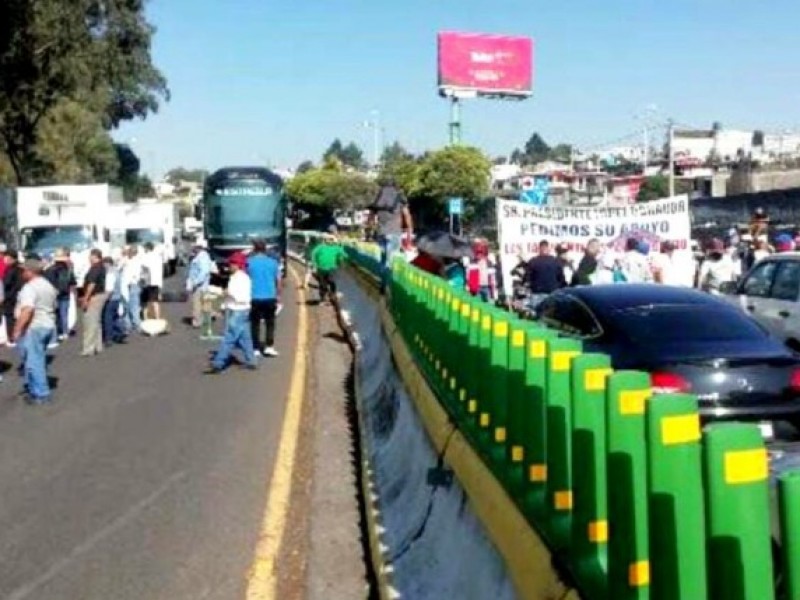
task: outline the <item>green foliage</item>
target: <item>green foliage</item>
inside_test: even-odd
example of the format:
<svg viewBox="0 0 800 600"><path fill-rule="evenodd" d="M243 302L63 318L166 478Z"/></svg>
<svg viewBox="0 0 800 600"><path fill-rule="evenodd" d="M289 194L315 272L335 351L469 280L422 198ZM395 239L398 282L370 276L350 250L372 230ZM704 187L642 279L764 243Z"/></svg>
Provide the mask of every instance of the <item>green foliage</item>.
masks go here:
<svg viewBox="0 0 800 600"><path fill-rule="evenodd" d="M426 197L440 201L450 197L460 197L466 200L478 200L488 193L491 164L488 158L477 148L462 146L453 146L431 153L422 163L419 174L419 193Z"/></svg>
<svg viewBox="0 0 800 600"><path fill-rule="evenodd" d="M526 160L531 164L533 164L547 160L550 156L550 147L538 133L533 133L532 135L526 143L524 148Z"/></svg>
<svg viewBox="0 0 800 600"><path fill-rule="evenodd" d="M667 177L662 175L647 177L643 182L637 197L637 202L644 202L668 197L669 193L669 182Z"/></svg>
<svg viewBox="0 0 800 600"><path fill-rule="evenodd" d="M98 169L93 178L103 178L111 169L111 144L100 132L129 119L146 116L157 109L160 98L169 98L165 80L150 60L150 46L153 30L145 19L143 0L8 0L0 4L0 146L19 184L48 183L65 172L84 177L88 165ZM91 120L79 108L90 111L100 121L85 145L75 142L89 127ZM44 149L38 146L43 135L46 139ZM78 132L68 128L75 122ZM52 131L45 132L49 120ZM92 154L91 159L82 155L86 152ZM72 164L60 165L60 159Z"/></svg>
<svg viewBox="0 0 800 600"><path fill-rule="evenodd" d="M323 155L323 162L328 163L331 159L335 159L341 163L344 167L358 170L363 169L366 165L364 158L363 151L353 141L344 146L341 141L337 138L331 144Z"/></svg>
<svg viewBox="0 0 800 600"><path fill-rule="evenodd" d="M398 163L400 163L414 159L414 155L408 152L397 140L385 148L381 156L381 164L385 167Z"/></svg>
<svg viewBox="0 0 800 600"><path fill-rule="evenodd" d="M296 170L296 174L301 174L309 171L314 169L314 163L309 160L305 160L299 164Z"/></svg>
<svg viewBox="0 0 800 600"><path fill-rule="evenodd" d="M362 174L342 171L334 169L323 168L310 170L296 176L286 183L286 191L289 197L296 203L327 207L331 209L348 209L361 208L371 205L377 193L377 184Z"/></svg>

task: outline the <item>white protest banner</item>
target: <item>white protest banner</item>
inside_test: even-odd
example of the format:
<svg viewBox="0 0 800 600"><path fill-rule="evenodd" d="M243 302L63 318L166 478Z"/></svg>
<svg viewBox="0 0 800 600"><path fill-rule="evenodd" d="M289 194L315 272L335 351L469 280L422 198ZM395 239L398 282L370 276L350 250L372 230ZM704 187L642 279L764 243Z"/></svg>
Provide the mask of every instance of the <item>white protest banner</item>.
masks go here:
<svg viewBox="0 0 800 600"><path fill-rule="evenodd" d="M661 243L669 241L678 249L684 250L690 247L691 230L688 195L682 195L660 200L623 206L578 208L574 207L539 206L513 201L497 199L498 234L505 290L507 294L511 293L511 270L518 264L520 257L529 257L537 253L539 243L546 239L551 245L566 244L574 254L581 254L590 240L597 239L602 244L619 252L623 251L628 238L633 237L647 242L655 253L659 250Z"/></svg>

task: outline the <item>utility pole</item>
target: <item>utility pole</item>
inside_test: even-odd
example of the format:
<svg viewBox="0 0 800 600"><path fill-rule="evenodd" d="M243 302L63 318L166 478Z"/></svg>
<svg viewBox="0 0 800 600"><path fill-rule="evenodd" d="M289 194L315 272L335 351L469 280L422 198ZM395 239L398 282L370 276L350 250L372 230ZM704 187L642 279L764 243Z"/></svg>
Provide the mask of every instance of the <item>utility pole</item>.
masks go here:
<svg viewBox="0 0 800 600"><path fill-rule="evenodd" d="M450 132L450 145L459 145L461 142L461 127L460 104L459 97L455 95L451 97L451 117L449 126Z"/></svg>
<svg viewBox="0 0 800 600"><path fill-rule="evenodd" d="M669 176L669 196L672 197L675 195L675 181L674 146L674 133L675 129L674 122L671 118L668 122L668 154Z"/></svg>

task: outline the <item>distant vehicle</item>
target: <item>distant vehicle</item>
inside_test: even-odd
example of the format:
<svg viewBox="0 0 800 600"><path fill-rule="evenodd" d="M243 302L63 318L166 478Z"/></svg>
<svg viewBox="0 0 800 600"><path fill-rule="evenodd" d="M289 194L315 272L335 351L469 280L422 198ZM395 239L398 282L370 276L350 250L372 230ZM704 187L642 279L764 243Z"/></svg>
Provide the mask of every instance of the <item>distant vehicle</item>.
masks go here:
<svg viewBox="0 0 800 600"><path fill-rule="evenodd" d="M613 284L567 288L549 296L537 307L536 318L564 335L582 340L585 351L609 354L614 369L632 369L650 372L654 392L688 392L698 395L701 416L705 421L732 419L758 422L766 440L775 436L774 421L786 421L800 429L800 357L773 337L761 326L721 298L687 288L640 284Z"/></svg>
<svg viewBox="0 0 800 600"><path fill-rule="evenodd" d="M153 244L156 252L161 253L164 266L164 274L171 277L176 271L178 262L176 224L177 207L173 203L144 199L137 202L111 206L109 210L109 225L111 232L112 247L119 248L129 245L142 246L148 242Z"/></svg>
<svg viewBox="0 0 800 600"><path fill-rule="evenodd" d="M201 205L204 228L204 236L207 241L212 259L217 263L221 280L226 280L229 273L227 258L234 252L251 249L253 240L261 239L278 252L285 263L288 236L287 215L287 200L283 193L283 181L278 175L266 169L257 167L232 167L219 170L206 179Z"/></svg>
<svg viewBox="0 0 800 600"><path fill-rule="evenodd" d="M722 291L728 300L740 307L793 349L800 351L800 253L792 252L771 255L755 264L739 283L723 284Z"/></svg>

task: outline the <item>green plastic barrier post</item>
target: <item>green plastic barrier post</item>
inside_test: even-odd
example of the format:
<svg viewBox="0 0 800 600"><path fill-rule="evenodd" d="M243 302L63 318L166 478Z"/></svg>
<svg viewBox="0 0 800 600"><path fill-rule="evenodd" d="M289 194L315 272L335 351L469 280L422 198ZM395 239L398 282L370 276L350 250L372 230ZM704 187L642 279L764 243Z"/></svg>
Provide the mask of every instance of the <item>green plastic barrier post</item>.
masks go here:
<svg viewBox="0 0 800 600"><path fill-rule="evenodd" d="M524 488L524 448L526 432L525 423L532 418L529 412L529 401L530 395L525 383L525 363L527 326L522 320L512 319L510 323L507 390L508 390L507 439L507 478L510 490L516 498L520 498Z"/></svg>
<svg viewBox="0 0 800 600"><path fill-rule="evenodd" d="M478 417L479 371L481 330L483 311L483 305L473 300L469 320L468 345L464 363L464 387L459 390L459 398L465 405L464 431L471 439L475 440L476 425Z"/></svg>
<svg viewBox="0 0 800 600"><path fill-rule="evenodd" d="M643 564L636 576L639 581L651 580L651 599L656 600L707 600L703 483L700 444L701 433L696 397L686 394L665 394L653 396L647 404L646 416L648 453L648 505L650 528L650 566Z"/></svg>
<svg viewBox="0 0 800 600"><path fill-rule="evenodd" d="M607 379L612 373L610 356L602 354L583 354L573 359L571 375L572 407L572 478L574 498L571 550L576 572L584 590L594 597L604 597L607 592L607 549L609 530L607 509L606 436L606 397Z"/></svg>
<svg viewBox="0 0 800 600"><path fill-rule="evenodd" d="M493 316L490 362L491 395L486 397L487 402L486 411L489 415L490 422L489 426L490 444L488 449L491 460L496 468L496 473L501 473L501 479L505 479L506 451L508 436L507 424L508 408L509 343L511 320L511 316L506 312L495 310Z"/></svg>
<svg viewBox="0 0 800 600"><path fill-rule="evenodd" d="M491 416L489 410L489 403L492 396L493 384L490 373L492 340L493 310L485 305L481 310L478 352L475 367L475 372L477 388L477 410L475 414L475 426L476 438L483 455L489 445L491 437L490 429L491 425Z"/></svg>
<svg viewBox="0 0 800 600"><path fill-rule="evenodd" d="M535 471L531 468L531 474L536 481L546 481L547 489L548 517L545 528L556 549L568 548L570 542L573 502L573 495L571 465L572 448L571 433L572 426L571 379L571 364L574 358L581 354L582 344L574 339L559 339L550 340L547 358L547 391L546 406L547 448L546 452L547 464L541 466Z"/></svg>
<svg viewBox="0 0 800 600"><path fill-rule="evenodd" d="M607 390L607 462L608 484L608 518L611 531L608 550L608 576L609 598L620 600L647 600L649 596L649 534L647 500L647 456L645 414L647 402L652 394L649 374L635 371L618 371L609 376Z"/></svg>
<svg viewBox="0 0 800 600"><path fill-rule="evenodd" d="M789 600L800 600L800 470L793 470L781 474L778 479L779 503L781 534L781 549L783 572L783 578L785 582L786 593L785 597Z"/></svg>
<svg viewBox="0 0 800 600"><path fill-rule="evenodd" d="M768 479L768 457L759 428L755 425L738 423L721 423L708 426L704 434L704 459L707 488L708 557L710 597L728 600L774 600L774 593Z"/></svg>

